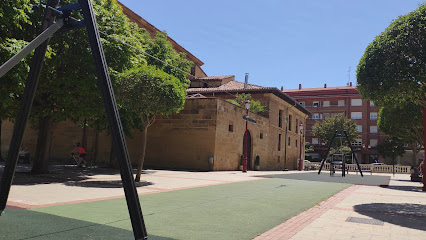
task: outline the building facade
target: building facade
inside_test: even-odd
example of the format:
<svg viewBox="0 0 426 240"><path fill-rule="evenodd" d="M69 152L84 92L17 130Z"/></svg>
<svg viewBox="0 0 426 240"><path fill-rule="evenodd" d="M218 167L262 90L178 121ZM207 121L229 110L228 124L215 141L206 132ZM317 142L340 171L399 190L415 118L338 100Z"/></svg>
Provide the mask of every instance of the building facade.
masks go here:
<svg viewBox="0 0 426 240"><path fill-rule="evenodd" d="M312 135L312 127L317 121L321 121L328 117L334 116L338 114L343 114L348 118L355 120L359 135L352 144L356 155L360 163L373 163L382 160L377 150L377 145L388 137L380 132L377 125L379 109L375 106L373 102L361 99L360 95L355 86L350 83L350 86L338 87L327 87L325 84L323 88L309 88L303 89L299 83L299 89L294 89L282 90L287 94L292 97L312 112L312 116L307 120L306 133L306 141L310 143L314 146L315 151L323 155L325 154L327 146L324 146L323 141Z"/></svg>

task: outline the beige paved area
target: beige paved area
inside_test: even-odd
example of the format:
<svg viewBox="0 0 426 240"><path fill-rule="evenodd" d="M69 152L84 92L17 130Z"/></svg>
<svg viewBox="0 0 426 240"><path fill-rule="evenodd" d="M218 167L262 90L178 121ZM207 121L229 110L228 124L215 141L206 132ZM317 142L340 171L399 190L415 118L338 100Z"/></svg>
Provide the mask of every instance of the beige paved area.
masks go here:
<svg viewBox="0 0 426 240"><path fill-rule="evenodd" d="M121 178L119 174L95 174L97 175L87 176L87 179L74 181L49 181L44 184L25 184L13 185L8 200L8 207L12 206L24 208L31 208L61 204L65 204L84 201L95 201L105 199L120 198L124 196L124 192L120 184ZM264 175L265 172L256 172L252 171L244 174L236 171L216 172L194 172L176 171L154 170L146 170L142 176L144 182L136 183L139 194L146 194L170 191L182 189L229 183L234 182L257 180L261 178L255 178L252 176ZM266 172L268 173L283 173L281 172ZM87 186L93 186L88 190ZM83 184L85 188L80 187Z"/></svg>
<svg viewBox="0 0 426 240"><path fill-rule="evenodd" d="M426 192L421 192L421 183L409 181L409 175L397 175L391 178L389 187L363 186L356 185L348 188L320 204L296 216L273 229L261 235L255 239L290 239L294 240L325 239L367 239L371 240L380 239L411 239L415 240L426 239ZM47 184L13 185L8 202L8 207L34 208L45 206L123 197L124 193L121 187L119 174L96 174L79 181L53 182ZM254 181L262 178L254 176L269 174L291 174L295 172L272 172L252 171L245 174L236 171L216 172L191 172L179 171L149 170L142 177L146 182L137 184L139 193L142 195L175 190L244 181ZM347 221L349 217L357 218L361 223ZM85 184L85 188L79 187L80 184ZM87 190L88 184L94 187ZM371 225L375 223L380 225Z"/></svg>
<svg viewBox="0 0 426 240"><path fill-rule="evenodd" d="M390 239L401 240L415 240L426 239L426 192L421 192L421 183L413 182L409 181L409 175L397 175L391 178L389 187L363 186L354 186L345 190L315 207L304 212L256 238L256 240L288 239L295 240L324 239L347 239L386 240ZM351 217L359 222L346 221ZM379 224L374 226L372 223Z"/></svg>

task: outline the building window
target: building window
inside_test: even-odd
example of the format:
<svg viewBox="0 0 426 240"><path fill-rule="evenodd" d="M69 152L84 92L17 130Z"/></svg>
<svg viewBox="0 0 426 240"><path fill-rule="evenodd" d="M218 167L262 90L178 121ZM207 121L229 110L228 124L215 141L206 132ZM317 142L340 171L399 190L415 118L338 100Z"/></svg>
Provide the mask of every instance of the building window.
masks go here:
<svg viewBox="0 0 426 240"><path fill-rule="evenodd" d="M291 139L292 138L288 137L288 145L290 148L291 144Z"/></svg>
<svg viewBox="0 0 426 240"><path fill-rule="evenodd" d="M357 127L356 127L358 131L358 132L362 132L362 125L357 125Z"/></svg>
<svg viewBox="0 0 426 240"><path fill-rule="evenodd" d="M321 118L324 119L328 118L329 116L330 118L330 113L323 113Z"/></svg>
<svg viewBox="0 0 426 240"><path fill-rule="evenodd" d="M278 137L278 151L282 150L281 149L281 134L279 134Z"/></svg>
<svg viewBox="0 0 426 240"><path fill-rule="evenodd" d="M298 124L299 120L297 119L296 118L295 131L297 134L298 132L298 128L299 128Z"/></svg>
<svg viewBox="0 0 426 240"><path fill-rule="evenodd" d="M338 100L338 105L339 107L344 106L345 106L345 100Z"/></svg>
<svg viewBox="0 0 426 240"><path fill-rule="evenodd" d="M377 146L378 140L376 139L370 139L370 146L372 147L376 147Z"/></svg>
<svg viewBox="0 0 426 240"><path fill-rule="evenodd" d="M362 146L362 139L354 139L352 143L353 146Z"/></svg>
<svg viewBox="0 0 426 240"><path fill-rule="evenodd" d="M281 129L282 127L283 114L283 110L279 110L279 118L278 125Z"/></svg>
<svg viewBox="0 0 426 240"><path fill-rule="evenodd" d="M370 112L370 119L373 120L377 120L378 119L378 115L377 112Z"/></svg>
<svg viewBox="0 0 426 240"><path fill-rule="evenodd" d="M330 107L330 101L323 101L323 107Z"/></svg>
<svg viewBox="0 0 426 240"><path fill-rule="evenodd" d="M313 145L316 144L314 145L319 144L319 139L317 138L312 138L312 143Z"/></svg>
<svg viewBox="0 0 426 240"><path fill-rule="evenodd" d="M260 139L263 139L263 133L260 133Z"/></svg>
<svg viewBox="0 0 426 240"><path fill-rule="evenodd" d="M312 118L315 119L319 119L319 113L314 113Z"/></svg>
<svg viewBox="0 0 426 240"><path fill-rule="evenodd" d="M362 99L351 99L351 106L362 106Z"/></svg>
<svg viewBox="0 0 426 240"><path fill-rule="evenodd" d="M292 127L292 115L289 115L288 124L288 130L291 131Z"/></svg>
<svg viewBox="0 0 426 240"><path fill-rule="evenodd" d="M374 102L370 101L370 107L374 107L374 105L375 107Z"/></svg>
<svg viewBox="0 0 426 240"><path fill-rule="evenodd" d="M378 133L378 127L376 126L370 126L370 133Z"/></svg>
<svg viewBox="0 0 426 240"><path fill-rule="evenodd" d="M319 101L313 101L313 107L319 107L320 105Z"/></svg>
<svg viewBox="0 0 426 240"><path fill-rule="evenodd" d="M362 119L362 112L351 112L351 119Z"/></svg>
<svg viewBox="0 0 426 240"><path fill-rule="evenodd" d="M230 124L228 128L229 133L230 132L233 132L233 125Z"/></svg>
<svg viewBox="0 0 426 240"><path fill-rule="evenodd" d="M305 107L305 102L299 102L300 105L304 107Z"/></svg>

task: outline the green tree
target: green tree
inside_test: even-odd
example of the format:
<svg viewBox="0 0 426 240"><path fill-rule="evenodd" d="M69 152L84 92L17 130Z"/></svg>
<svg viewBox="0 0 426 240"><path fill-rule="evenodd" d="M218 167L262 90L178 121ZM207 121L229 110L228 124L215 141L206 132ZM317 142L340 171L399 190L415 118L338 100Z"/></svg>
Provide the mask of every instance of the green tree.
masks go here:
<svg viewBox="0 0 426 240"><path fill-rule="evenodd" d="M388 27L369 44L357 67L357 75L358 89L362 97L371 100L380 107L390 107L387 105L400 105L402 106L408 102L422 107L424 115L426 112L426 56L425 52L426 40L426 4L421 4L419 8L393 21ZM423 143L426 136L426 131L423 135ZM426 119L423 119L423 125L426 124ZM418 129L422 124L419 122Z"/></svg>
<svg viewBox="0 0 426 240"><path fill-rule="evenodd" d="M148 42L146 48L146 52L156 58L148 57L147 60L148 65L152 65L163 71L176 77L183 82L187 81L187 74L190 70L193 65L193 63L187 60L185 53L177 53L173 48L172 44L168 41L167 32L160 32L155 35L153 41ZM159 59L163 61L159 61ZM163 63L166 62L167 64Z"/></svg>
<svg viewBox="0 0 426 240"><path fill-rule="evenodd" d="M312 143L306 142L305 143L305 153L310 153L315 151L314 148L311 144Z"/></svg>
<svg viewBox="0 0 426 240"><path fill-rule="evenodd" d="M408 144L413 151L412 160L412 165L416 165L417 157L416 159L417 154L420 150L420 146L423 145L423 127L422 120L423 122L422 110L421 106L408 101L395 105L387 104L380 108L378 123L379 129L391 137L398 139Z"/></svg>
<svg viewBox="0 0 426 240"><path fill-rule="evenodd" d="M338 114L338 115L331 117L326 118L325 120L317 121L313 127L313 135L319 138L328 146L336 130L339 134L343 134L344 130L346 130L348 137L351 142L358 136L358 132L355 121L351 119L346 118L344 114ZM338 138L333 141L332 148L339 149L343 146L348 146L347 140L343 137L341 142Z"/></svg>
<svg viewBox="0 0 426 240"><path fill-rule="evenodd" d="M21 50L27 43L29 33L22 29L32 23L29 14L31 10L29 6L30 0L19 0L15 1L8 0L0 2L0 66L11 57ZM1 128L3 120L11 120L16 116L19 103L19 96L23 93L25 79L28 71L28 63L29 57L27 57L19 64L0 79L0 140L1 138ZM16 34L20 34L23 37L19 40L17 40L12 37ZM0 148L0 161L4 161L2 154Z"/></svg>
<svg viewBox="0 0 426 240"><path fill-rule="evenodd" d="M36 173L47 172L49 148L54 124L68 119L77 122L84 118L97 119L101 116L105 115L100 93L97 84L96 74L85 29L80 29L54 35L51 39L48 52L41 76L31 115L32 126L39 129L39 133L32 171ZM93 2L99 28L102 32L138 47L143 48L151 39L145 30L139 29L136 24L130 23L115 0L97 0ZM26 13L25 17L19 17L16 26L17 31L10 31L9 41L16 39L32 40L39 32L39 25L43 16L44 6L38 1L31 0L27 1L15 1L12 9L20 13ZM110 72L123 71L135 64L146 64L145 58L142 53L109 38L105 38L102 40ZM8 29L10 19L1 18L2 28ZM3 16L6 16L3 6L7 6L11 1L1 2ZM63 0L61 5L66 5L75 2L70 0ZM10 91L15 94L19 94L19 89L14 88ZM74 17L79 19L83 17L78 13L74 13ZM7 14L7 16L14 16L14 14Z"/></svg>
<svg viewBox="0 0 426 240"><path fill-rule="evenodd" d="M169 114L176 113L183 107L186 94L186 90L189 85L189 80L182 81L174 76L157 69L157 66L140 66L129 70L123 73L118 76L118 97L123 105L130 111L140 118L142 125L142 131L143 139L141 149L141 156L138 162L138 168L135 181L139 182L144 162L148 128L154 121L156 116L161 114L166 116Z"/></svg>
<svg viewBox="0 0 426 240"><path fill-rule="evenodd" d="M260 101L253 100L251 96L251 94L241 93L243 94L236 94L236 98L235 100L231 99L228 99L227 101L235 105L245 108L245 104L246 100L250 100L250 107L249 111L254 113L258 113L261 114L266 112L267 110L267 106L263 105Z"/></svg>
<svg viewBox="0 0 426 240"><path fill-rule="evenodd" d="M377 145L378 150L381 155L385 158L393 158L397 156L402 156L405 152L405 150L403 146L404 145L402 141L397 138L387 138L381 143ZM392 164L392 162L387 161L386 163L388 164Z"/></svg>
<svg viewBox="0 0 426 240"><path fill-rule="evenodd" d="M32 117L33 125L38 126L39 132L37 144L37 151L35 155L32 171L36 173L42 173L47 171L50 142L55 124L69 119L76 123L84 118L91 119L96 119L105 114L100 92L98 88L95 68L88 41L86 30L85 28L54 35L50 42L52 57L47 59L41 75L40 83L32 110ZM94 5L98 25L101 32L128 43L139 45L144 45L150 39L148 34L138 30L137 26L130 23L115 0L95 0ZM131 67L134 62L145 58L132 49L116 41L106 37L102 34L103 38L102 42L107 62L111 72L119 72ZM63 6L74 2L72 0L60 1ZM79 13L75 13L75 18L82 19Z"/></svg>
<svg viewBox="0 0 426 240"><path fill-rule="evenodd" d="M395 104L410 98L411 101L424 107L426 106L426 56L425 52L426 40L426 5L423 4L416 10L393 21L388 28L374 39L368 46L357 67L357 75L358 89L362 97L373 101L380 106L386 104L386 101Z"/></svg>

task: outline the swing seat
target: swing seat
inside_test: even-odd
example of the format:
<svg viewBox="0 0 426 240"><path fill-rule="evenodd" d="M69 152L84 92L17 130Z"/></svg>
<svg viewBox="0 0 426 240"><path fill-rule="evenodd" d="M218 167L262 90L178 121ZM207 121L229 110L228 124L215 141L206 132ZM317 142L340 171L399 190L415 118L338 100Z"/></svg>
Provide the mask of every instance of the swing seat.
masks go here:
<svg viewBox="0 0 426 240"><path fill-rule="evenodd" d="M335 172L336 168L336 165L340 165L341 166L342 176L343 177L345 177L345 173L346 169L345 165L343 161L334 161L330 162L330 176L333 176Z"/></svg>

